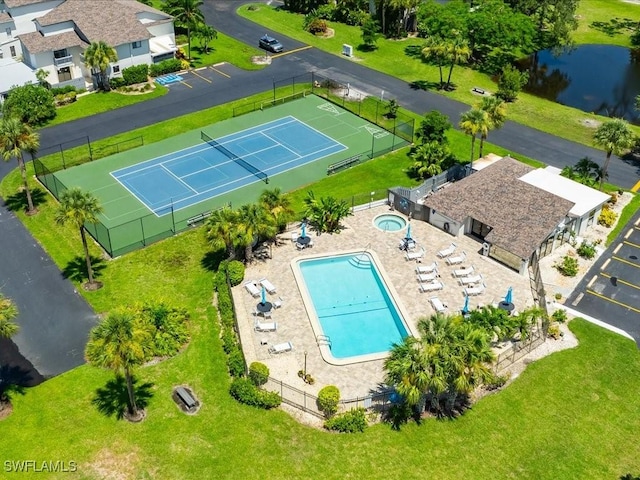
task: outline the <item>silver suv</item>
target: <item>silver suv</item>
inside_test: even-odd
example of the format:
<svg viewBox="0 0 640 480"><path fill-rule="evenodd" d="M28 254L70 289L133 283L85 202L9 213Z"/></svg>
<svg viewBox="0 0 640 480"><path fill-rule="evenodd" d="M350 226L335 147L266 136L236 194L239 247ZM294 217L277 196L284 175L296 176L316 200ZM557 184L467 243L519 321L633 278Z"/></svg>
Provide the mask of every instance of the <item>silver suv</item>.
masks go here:
<svg viewBox="0 0 640 480"><path fill-rule="evenodd" d="M265 34L264 36L260 38L259 43L259 47L274 53L279 53L283 51L283 46L279 41L274 38L270 36Z"/></svg>

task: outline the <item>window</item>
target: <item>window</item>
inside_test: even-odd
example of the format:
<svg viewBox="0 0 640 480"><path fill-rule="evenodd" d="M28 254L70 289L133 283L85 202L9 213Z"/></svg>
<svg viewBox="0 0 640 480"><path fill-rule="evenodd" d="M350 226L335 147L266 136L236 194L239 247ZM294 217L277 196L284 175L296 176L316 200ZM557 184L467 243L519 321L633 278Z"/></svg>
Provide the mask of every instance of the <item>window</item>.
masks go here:
<svg viewBox="0 0 640 480"><path fill-rule="evenodd" d="M10 53L11 57L16 57L16 51L15 46L10 46Z"/></svg>
<svg viewBox="0 0 640 480"><path fill-rule="evenodd" d="M593 225L595 217L596 210L592 210L589 215L589 216L587 223L588 228L589 227Z"/></svg>
<svg viewBox="0 0 640 480"><path fill-rule="evenodd" d="M119 65L115 65L111 68L113 68L113 73L119 73L120 71L120 67Z"/></svg>
<svg viewBox="0 0 640 480"><path fill-rule="evenodd" d="M60 49L62 50L57 50L53 52L54 56L55 59L63 58L69 56L67 52L67 49Z"/></svg>
<svg viewBox="0 0 640 480"><path fill-rule="evenodd" d="M142 44L141 41L137 41L132 43L132 48L134 49L141 48Z"/></svg>
<svg viewBox="0 0 640 480"><path fill-rule="evenodd" d="M12 37L12 31L10 27L7 27L6 30L6 34L8 37Z"/></svg>
<svg viewBox="0 0 640 480"><path fill-rule="evenodd" d="M58 70L58 78L59 82L62 82L67 81L72 79L71 73L70 71L70 67L63 67Z"/></svg>

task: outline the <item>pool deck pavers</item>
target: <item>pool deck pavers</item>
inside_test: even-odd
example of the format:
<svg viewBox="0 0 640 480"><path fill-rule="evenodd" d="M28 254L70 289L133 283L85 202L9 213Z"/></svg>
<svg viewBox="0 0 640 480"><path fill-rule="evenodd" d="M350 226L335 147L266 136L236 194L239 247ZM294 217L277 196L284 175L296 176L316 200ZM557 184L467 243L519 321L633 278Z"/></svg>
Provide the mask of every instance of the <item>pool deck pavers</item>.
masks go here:
<svg viewBox="0 0 640 480"><path fill-rule="evenodd" d="M251 296L241 284L233 289L243 350L248 364L256 360L268 366L272 377L315 396L326 384L339 387L343 399L367 396L380 388L384 381L383 359L341 366L330 365L323 360L291 266L292 259L323 253L329 255L355 249L371 249L376 253L385 273L409 317L405 319L414 332L419 319L435 313L428 299L435 295L448 307L446 313L456 313L464 306L463 288L452 275L453 270L461 266L448 266L445 261L437 258L435 253L453 242L457 244L457 252L465 251L467 258L463 265L473 265L476 271L483 274L486 290L483 294L470 298L469 308L498 303L503 299L509 287L513 287L513 298L518 312L534 304L528 276L522 276L492 259L481 255L482 243L468 236L456 238L422 221L411 221L411 235L426 252L421 264L429 264L436 259L444 289L433 293L420 293L415 270L418 263L406 260L405 255L398 246L406 231L382 232L372 224L377 215L389 213L389 207L385 205L359 211L343 221L344 228L340 233L316 235L313 231L309 232L315 243L312 249L298 251L291 240L291 231L282 234L279 245L272 247L272 259L257 260L247 267L245 281L267 278L277 287L277 293L267 297L272 300L282 297L282 307L273 311L273 319L278 325L276 332L255 332L253 311L260 299ZM293 351L273 355L268 352L268 346L288 341L293 344ZM307 385L298 377L297 372L304 369L306 351L307 372L315 378L315 385Z"/></svg>

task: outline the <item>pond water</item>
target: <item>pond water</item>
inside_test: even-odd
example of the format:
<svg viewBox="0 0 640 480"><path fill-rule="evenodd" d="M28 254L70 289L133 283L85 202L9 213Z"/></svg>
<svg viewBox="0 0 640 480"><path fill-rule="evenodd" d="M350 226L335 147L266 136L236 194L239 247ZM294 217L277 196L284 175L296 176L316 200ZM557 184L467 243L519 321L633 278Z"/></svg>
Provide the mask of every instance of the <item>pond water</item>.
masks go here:
<svg viewBox="0 0 640 480"><path fill-rule="evenodd" d="M549 51L538 52L537 64L532 56L519 62L519 68L528 70L530 74L529 84L523 90L541 97L589 112L611 117L624 118L636 124L640 123L639 112L634 109L635 97L640 94L640 52L624 47L605 45L582 45L573 50L556 57Z"/></svg>

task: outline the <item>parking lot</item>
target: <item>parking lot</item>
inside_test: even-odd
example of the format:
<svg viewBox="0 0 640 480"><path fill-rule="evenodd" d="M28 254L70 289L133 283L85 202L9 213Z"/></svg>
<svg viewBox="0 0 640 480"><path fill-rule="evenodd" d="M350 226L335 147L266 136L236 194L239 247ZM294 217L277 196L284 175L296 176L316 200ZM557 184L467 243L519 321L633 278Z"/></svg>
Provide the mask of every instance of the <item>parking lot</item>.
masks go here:
<svg viewBox="0 0 640 480"><path fill-rule="evenodd" d="M166 84L171 91L178 89L192 89L199 86L212 85L222 82L229 82L233 81L233 77L236 72L237 68L227 63L210 66L184 72L179 74L182 80Z"/></svg>

